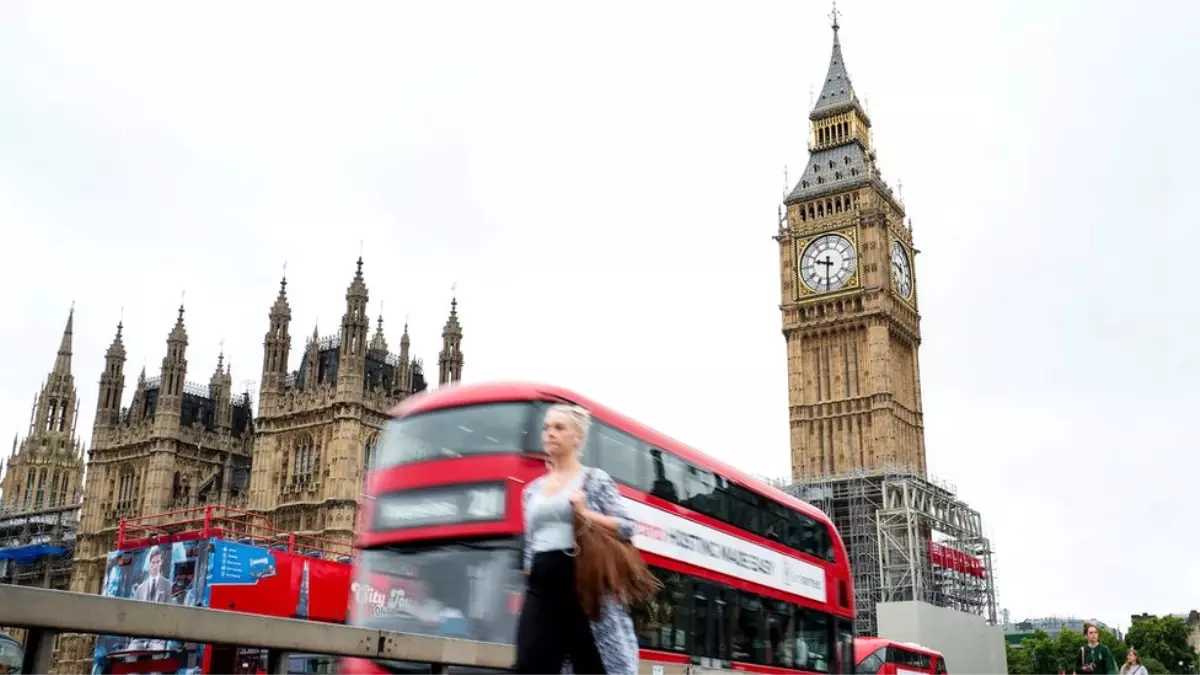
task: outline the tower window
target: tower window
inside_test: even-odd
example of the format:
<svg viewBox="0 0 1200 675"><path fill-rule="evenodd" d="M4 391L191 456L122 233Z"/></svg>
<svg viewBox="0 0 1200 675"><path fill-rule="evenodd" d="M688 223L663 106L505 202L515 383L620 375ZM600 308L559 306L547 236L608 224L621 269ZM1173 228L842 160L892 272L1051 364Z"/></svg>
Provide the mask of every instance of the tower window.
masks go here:
<svg viewBox="0 0 1200 675"><path fill-rule="evenodd" d="M313 440L308 436L304 436L297 445L294 450L292 479L292 483L305 482L311 480L315 465L315 456Z"/></svg>
<svg viewBox="0 0 1200 675"><path fill-rule="evenodd" d="M851 160L850 159L848 155L846 156L844 156L844 163L845 165L849 165Z"/></svg>
<svg viewBox="0 0 1200 675"><path fill-rule="evenodd" d="M808 188L809 186L809 185L808 181L804 180L806 181L802 181L802 187L804 188Z"/></svg>

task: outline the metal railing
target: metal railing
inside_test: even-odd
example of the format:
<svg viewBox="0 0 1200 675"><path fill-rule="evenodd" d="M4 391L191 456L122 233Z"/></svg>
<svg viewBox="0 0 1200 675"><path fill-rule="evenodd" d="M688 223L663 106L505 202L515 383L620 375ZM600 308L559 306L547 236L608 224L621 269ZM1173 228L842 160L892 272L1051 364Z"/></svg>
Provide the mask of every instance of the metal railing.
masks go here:
<svg viewBox="0 0 1200 675"><path fill-rule="evenodd" d="M432 664L433 673L445 673L449 666L510 670L515 656L512 645L395 632L219 610L115 598L96 595L0 584L0 625L27 629L23 673L49 673L57 633L80 633L182 641L196 643L260 648L268 650L268 672L286 674L289 654L319 654L342 657Z"/></svg>

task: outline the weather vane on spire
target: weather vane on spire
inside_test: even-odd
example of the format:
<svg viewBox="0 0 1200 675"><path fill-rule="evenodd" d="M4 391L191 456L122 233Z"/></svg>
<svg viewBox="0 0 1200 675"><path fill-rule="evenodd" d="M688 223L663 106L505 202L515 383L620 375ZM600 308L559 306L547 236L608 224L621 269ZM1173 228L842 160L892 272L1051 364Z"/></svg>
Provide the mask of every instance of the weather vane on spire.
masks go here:
<svg viewBox="0 0 1200 675"><path fill-rule="evenodd" d="M833 0L833 5L831 13L829 15L832 21L832 27L835 31L839 29L838 17L842 14L837 10L836 4L836 0Z"/></svg>

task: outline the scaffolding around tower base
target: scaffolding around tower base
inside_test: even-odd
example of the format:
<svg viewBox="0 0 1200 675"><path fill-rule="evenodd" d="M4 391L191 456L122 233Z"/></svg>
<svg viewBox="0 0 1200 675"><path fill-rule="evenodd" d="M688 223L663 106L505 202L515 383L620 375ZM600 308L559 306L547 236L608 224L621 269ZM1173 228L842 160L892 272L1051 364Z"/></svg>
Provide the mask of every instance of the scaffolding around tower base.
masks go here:
<svg viewBox="0 0 1200 675"><path fill-rule="evenodd" d="M857 615L855 626L857 635L877 635L876 603L915 600L980 616L994 626L997 622L996 584L992 564L993 549L983 530L981 515L958 498L953 487L906 469L877 469L799 482L769 480L772 484L823 510L832 519L846 547L853 576Z"/></svg>

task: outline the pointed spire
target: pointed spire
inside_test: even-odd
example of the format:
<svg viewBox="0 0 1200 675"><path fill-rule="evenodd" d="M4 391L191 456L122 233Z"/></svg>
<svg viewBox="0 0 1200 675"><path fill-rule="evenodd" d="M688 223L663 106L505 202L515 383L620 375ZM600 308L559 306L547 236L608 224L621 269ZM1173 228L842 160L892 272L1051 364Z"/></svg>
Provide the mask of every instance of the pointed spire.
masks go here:
<svg viewBox="0 0 1200 675"><path fill-rule="evenodd" d="M811 124L808 161L797 182L784 200L785 205L791 206L812 198L860 187L880 180L870 136L871 122L854 90L844 61L840 39L840 15L835 6L830 16L833 33L832 49L826 77L809 117Z"/></svg>
<svg viewBox="0 0 1200 675"><path fill-rule="evenodd" d="M831 13L833 36L833 42L831 56L824 85L809 118L815 118L833 110L849 106L857 105L858 100L851 84L850 78L843 58L839 35L840 26L838 21L839 13L835 3Z"/></svg>
<svg viewBox="0 0 1200 675"><path fill-rule="evenodd" d="M363 275L363 259L360 255L356 263L356 273L348 289L346 299L349 301L355 298L367 298L367 290Z"/></svg>
<svg viewBox="0 0 1200 675"><path fill-rule="evenodd" d="M388 347L384 335L383 329L382 302L381 304L381 313L377 320L377 327L370 344L370 349L374 351L387 351Z"/></svg>
<svg viewBox="0 0 1200 675"><path fill-rule="evenodd" d="M73 323L74 303L72 303L67 322L65 327L57 354L53 372L54 375L69 375L71 371L72 359Z"/></svg>
<svg viewBox="0 0 1200 675"><path fill-rule="evenodd" d="M445 337L461 335L461 326L457 314L457 302L456 295L452 297L450 314L444 328L443 335Z"/></svg>
<svg viewBox="0 0 1200 675"><path fill-rule="evenodd" d="M168 338L168 343L181 343L186 344L187 340L187 334L184 325L184 306L181 304L178 310L178 315L176 323Z"/></svg>
<svg viewBox="0 0 1200 675"><path fill-rule="evenodd" d="M110 360L123 360L126 355L125 349L123 343L123 321L119 321L115 337L106 354L106 358Z"/></svg>
<svg viewBox="0 0 1200 675"><path fill-rule="evenodd" d="M290 320L291 316L290 307L287 296L286 287L287 287L286 264L285 265L285 273L280 282L279 292L270 312L271 319L281 319Z"/></svg>

